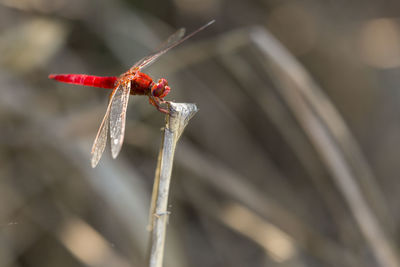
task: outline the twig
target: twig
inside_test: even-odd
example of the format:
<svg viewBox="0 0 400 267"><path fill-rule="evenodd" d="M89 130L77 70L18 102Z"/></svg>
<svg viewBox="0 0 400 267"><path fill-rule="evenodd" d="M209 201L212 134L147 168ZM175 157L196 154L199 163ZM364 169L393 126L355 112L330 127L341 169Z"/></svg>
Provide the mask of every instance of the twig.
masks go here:
<svg viewBox="0 0 400 267"><path fill-rule="evenodd" d="M181 103L176 103L170 102L168 105L170 114L166 116L166 124L164 130L163 138L159 154L153 189L151 206L150 210L151 248L149 263L150 267L162 267L167 222L169 213L167 209L169 189L175 148L178 140L189 121L198 110L195 104Z"/></svg>

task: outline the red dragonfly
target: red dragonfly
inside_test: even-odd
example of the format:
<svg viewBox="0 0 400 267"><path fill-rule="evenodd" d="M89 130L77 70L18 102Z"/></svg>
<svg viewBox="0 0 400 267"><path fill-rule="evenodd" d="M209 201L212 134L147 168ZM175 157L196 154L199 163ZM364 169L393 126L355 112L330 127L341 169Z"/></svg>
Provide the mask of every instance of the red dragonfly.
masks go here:
<svg viewBox="0 0 400 267"><path fill-rule="evenodd" d="M113 89L109 97L109 101L105 115L102 121L93 144L91 154L91 164L93 168L97 165L104 151L107 139L108 129L110 126L111 149L112 157L116 158L120 151L123 143L125 128L126 114L129 97L130 94L135 95L144 95L148 96L150 104L154 106L161 112L166 113L169 112L160 105L167 103L164 99L171 90L166 79L162 78L155 82L146 74L141 72L142 69L148 66L162 55L212 24L213 20L183 38L185 31L183 27L169 37L160 47L157 51L143 58L134 64L129 70L118 77L111 76L109 77L96 76L81 74L50 74L49 78L61 82L89 86L104 88Z"/></svg>

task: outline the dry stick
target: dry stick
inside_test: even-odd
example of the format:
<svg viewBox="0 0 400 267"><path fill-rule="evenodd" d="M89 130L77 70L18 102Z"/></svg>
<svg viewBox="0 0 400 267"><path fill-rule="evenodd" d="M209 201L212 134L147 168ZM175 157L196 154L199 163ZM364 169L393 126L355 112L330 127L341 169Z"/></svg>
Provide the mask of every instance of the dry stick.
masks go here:
<svg viewBox="0 0 400 267"><path fill-rule="evenodd" d="M151 247L151 252L149 262L150 267L162 267L167 222L169 213L167 209L169 189L175 148L178 140L189 121L198 110L195 104L169 102L168 105L170 114L166 116L166 124L164 130L163 139L159 153L157 167L155 175L155 180L153 188L152 199L150 211Z"/></svg>

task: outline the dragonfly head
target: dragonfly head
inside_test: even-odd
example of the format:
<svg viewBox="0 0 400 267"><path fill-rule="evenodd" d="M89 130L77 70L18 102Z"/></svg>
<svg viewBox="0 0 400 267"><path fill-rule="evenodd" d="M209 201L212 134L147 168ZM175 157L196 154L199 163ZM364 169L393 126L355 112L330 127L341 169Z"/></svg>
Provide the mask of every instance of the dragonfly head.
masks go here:
<svg viewBox="0 0 400 267"><path fill-rule="evenodd" d="M160 79L159 79L157 83L153 83L153 84L151 87L151 94L156 97L160 98L164 98L170 91L170 88L166 79L162 78Z"/></svg>

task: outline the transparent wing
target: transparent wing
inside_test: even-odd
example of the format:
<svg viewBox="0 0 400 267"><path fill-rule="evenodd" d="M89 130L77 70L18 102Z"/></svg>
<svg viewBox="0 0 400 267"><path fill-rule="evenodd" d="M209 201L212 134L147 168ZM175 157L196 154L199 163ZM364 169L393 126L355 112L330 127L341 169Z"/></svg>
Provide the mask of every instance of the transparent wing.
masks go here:
<svg viewBox="0 0 400 267"><path fill-rule="evenodd" d="M172 44L177 42L184 36L185 32L185 28L181 28L178 30L173 34L156 49L156 52L154 52L147 56L143 58L134 64L131 69L137 68L137 67L141 65L146 61L157 54L158 53L168 47Z"/></svg>
<svg viewBox="0 0 400 267"><path fill-rule="evenodd" d="M179 41L185 34L185 28L181 28L176 31L176 32L169 36L167 40L166 40L162 43L159 46L156 50L156 51L160 51L164 49L174 43Z"/></svg>
<svg viewBox="0 0 400 267"><path fill-rule="evenodd" d="M115 93L113 98L111 102L110 119L110 131L111 147L112 157L116 158L120 151L122 146L125 132L126 114L129 97L130 91L130 82L120 86Z"/></svg>
<svg viewBox="0 0 400 267"><path fill-rule="evenodd" d="M182 39L183 35L185 32L184 28L179 30L168 38L166 42L162 45L160 49L154 53L138 61L131 69L131 70L135 68L140 69L144 68L152 63L162 55L164 54L171 49L175 47L196 34L201 31L203 30L215 22L215 20L212 20L190 34L186 36Z"/></svg>
<svg viewBox="0 0 400 267"><path fill-rule="evenodd" d="M91 162L92 168L96 167L104 151L106 144L108 131L109 121L110 114L112 101L116 91L119 89L117 87L110 95L109 101L106 112L100 126L93 144L91 153L92 155Z"/></svg>

